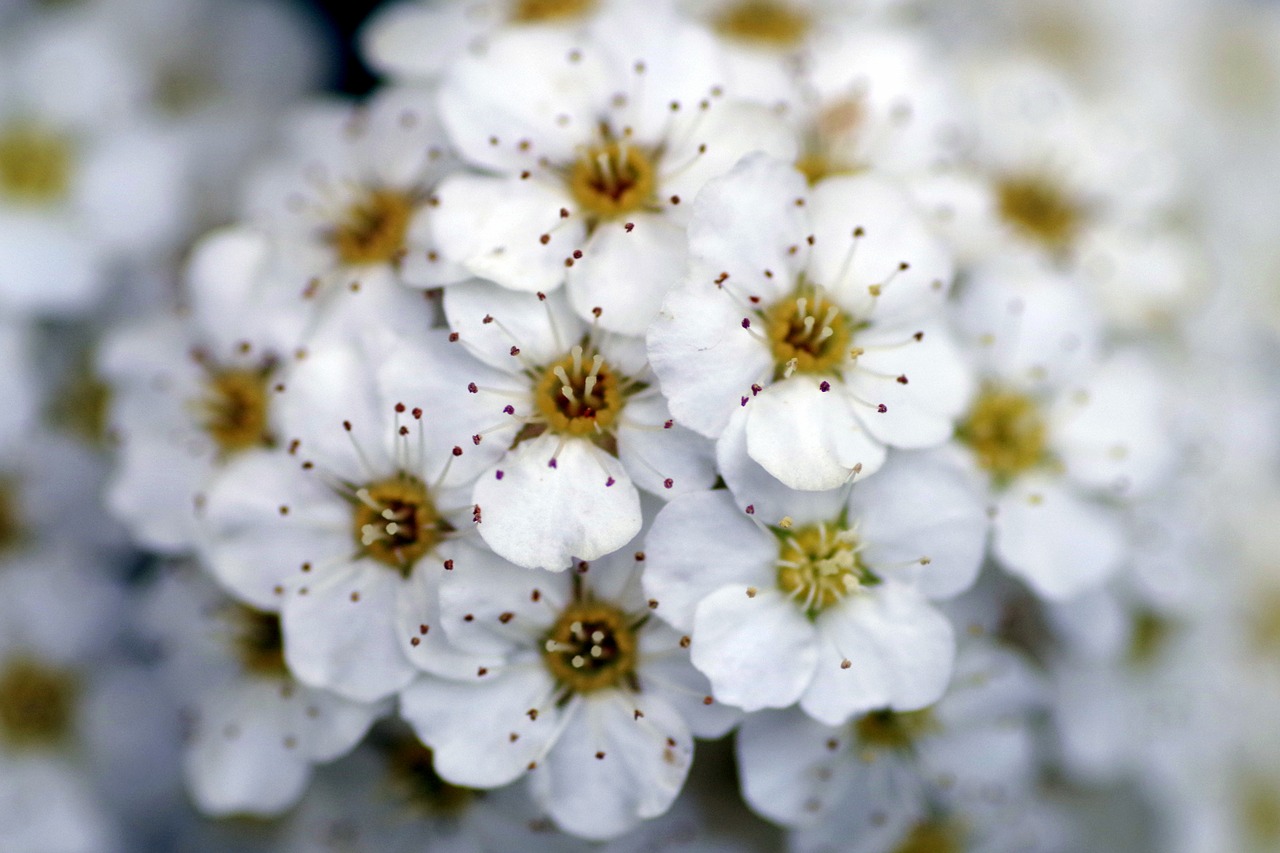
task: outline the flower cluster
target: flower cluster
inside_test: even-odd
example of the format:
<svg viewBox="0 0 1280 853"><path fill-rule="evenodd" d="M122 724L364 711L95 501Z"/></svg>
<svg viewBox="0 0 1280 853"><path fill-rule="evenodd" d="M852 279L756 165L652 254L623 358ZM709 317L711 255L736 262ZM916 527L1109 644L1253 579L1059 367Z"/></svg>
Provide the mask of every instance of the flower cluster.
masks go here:
<svg viewBox="0 0 1280 853"><path fill-rule="evenodd" d="M0 103L0 350L6 353L0 447L0 848L111 851L172 796L161 772L130 799L67 768L78 762L140 777L165 765L205 816L287 818L256 842L212 825L183 830L213 849L370 850L757 849L928 853L1080 850L1109 792L1123 790L1164 816L1152 843L1174 851L1263 850L1280 841L1280 778L1265 757L1239 764L1233 751L1265 734L1280 688L1247 674L1276 660L1280 619L1265 520L1234 515L1242 493L1259 514L1275 507L1276 420L1265 404L1271 352L1230 269L1211 275L1210 250L1240 246L1203 224L1218 203L1184 165L1196 159L1158 85L1091 78L1104 64L1080 55L1126 26L1118 11L1040 0L1032 12L957 14L948 4L822 0L416 0L382 8L362 31L362 50L385 81L362 103L295 99L315 60L300 48L282 74L235 64L286 23L247 2L225 22L213 3L98 0L85 9L0 11L25 28L10 49L0 34ZM97 732L127 715L107 760L77 755L77 713L97 702ZM32 449L43 405L64 430L50 454ZM1242 724L1225 732L1214 697L1242 693ZM734 777L732 824L717 826L717 798ZM76 568L139 553L127 574ZM154 33L108 25L122 16L156 21ZM127 744L144 744L156 757L129 761Z"/></svg>

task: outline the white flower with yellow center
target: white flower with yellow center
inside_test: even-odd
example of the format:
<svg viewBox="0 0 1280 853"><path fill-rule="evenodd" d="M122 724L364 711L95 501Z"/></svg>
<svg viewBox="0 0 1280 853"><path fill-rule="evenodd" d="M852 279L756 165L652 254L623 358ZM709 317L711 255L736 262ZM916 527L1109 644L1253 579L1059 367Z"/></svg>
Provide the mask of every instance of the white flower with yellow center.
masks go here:
<svg viewBox="0 0 1280 853"><path fill-rule="evenodd" d="M310 305L295 295L266 285L283 265L262 236L245 229L228 229L209 235L197 248L186 272L186 312L162 314L117 327L103 340L97 366L109 388L108 432L117 445L116 468L107 488L106 505L143 545L165 553L189 550L195 538L195 509L212 472L232 458L252 448L274 446L280 439L272 402L274 387L281 382L285 365L302 339Z"/></svg>
<svg viewBox="0 0 1280 853"><path fill-rule="evenodd" d="M926 807L935 786L949 804L976 802L1000 792L1008 797L1031 783L1035 769L1030 713L1043 707L1046 688L1028 663L1011 651L986 642L971 641L959 650L956 674L946 694L938 702L918 710L901 712L879 707L837 727L816 722L797 709L769 710L746 716L736 742L743 795L754 810L772 820L794 827L816 827L851 806L864 814L910 814Z"/></svg>
<svg viewBox="0 0 1280 853"><path fill-rule="evenodd" d="M143 601L142 623L159 654L161 672L187 726L183 752L183 770L189 792L201 812L212 815L277 815L294 805L306 791L314 764L330 762L352 749L375 719L391 711L391 702L361 704L296 682L286 668L278 613L251 608L227 598L214 584L189 567L177 567L160 578Z"/></svg>
<svg viewBox="0 0 1280 853"><path fill-rule="evenodd" d="M993 554L999 564L1025 581L1042 597L1062 600L1100 584L1128 558L1122 504L1152 491L1172 469L1175 448L1168 430L1169 400L1163 377L1149 358L1137 350L1121 350L1103 359L1099 354L1097 325L1075 282L1019 265L992 266L974 273L957 311L983 377L981 387L955 433L976 472L988 482L993 521Z"/></svg>
<svg viewBox="0 0 1280 853"><path fill-rule="evenodd" d="M871 174L828 179L811 189L790 163L753 155L702 192L690 228L691 266L683 282L671 292L647 337L649 355L677 420L713 439L735 429L745 429L747 454L788 487L807 490L830 489L875 472L884 461L887 447L924 448L945 443L970 393L969 372L940 320L952 273L950 255L916 215L908 198L894 185Z"/></svg>
<svg viewBox="0 0 1280 853"><path fill-rule="evenodd" d="M655 619L639 588L644 554L625 552L559 574L521 568L478 550L466 562L460 559L440 590L445 630L451 643L485 652L492 661L460 678L423 677L401 693L401 712L434 753L436 770L447 782L479 788L499 787L527 775L534 799L563 830L592 839L611 838L667 810L681 789L692 758L693 736L716 737L728 730L740 715L710 698L705 679L689 665L681 635Z"/></svg>
<svg viewBox="0 0 1280 853"><path fill-rule="evenodd" d="M70 314L85 312L107 282L112 265L172 246L190 220L183 203L187 192L185 154L175 138L139 106L142 83L140 70L117 42L89 16L54 16L5 29L0 42L0 271L0 310L19 313Z"/></svg>
<svg viewBox="0 0 1280 853"><path fill-rule="evenodd" d="M969 586L977 575L987 535L982 504L962 469L933 454L900 454L886 466L884 474L831 497L826 511L812 504L790 517L761 519L751 496L715 490L677 498L660 512L644 544L648 563L644 580L645 592L657 603L656 614L691 637L692 663L709 677L717 699L749 710L785 707L796 702L811 717L834 726L854 715L879 707L914 711L939 699L950 678L954 652L953 628L929 600L950 598Z"/></svg>
<svg viewBox="0 0 1280 853"><path fill-rule="evenodd" d="M743 154L761 149L787 158L795 149L784 123L760 105L737 101L721 88L715 51L705 35L676 23L660 28L651 23L627 32L634 39L584 44L552 31L521 31L493 40L483 55L465 57L440 87L440 115L464 158L487 173L451 176L438 189L437 233L444 255L472 273L517 291L550 292L567 282L568 298L580 317L590 320L599 307L601 328L626 334L641 335L657 311L665 292L682 274L686 252L685 228L693 199L707 180L728 170Z"/></svg>
<svg viewBox="0 0 1280 853"><path fill-rule="evenodd" d="M518 294L488 283L466 283L449 288L443 301L460 359L469 359L469 366L449 376L453 398L441 398L441 405L460 412L468 455L484 460L487 469L474 487L474 522L485 542L504 558L523 566L562 571L576 558L591 560L612 552L634 537L642 524L638 488L662 497L710 487L716 478L710 442L674 422L648 370L640 341L603 332L576 317L561 294ZM401 377L406 393L441 379L424 371L424 358L407 346L393 355L385 371Z"/></svg>
<svg viewBox="0 0 1280 853"><path fill-rule="evenodd" d="M435 99L426 93L407 89L387 89L365 105L353 108L341 103L317 103L299 111L286 126L284 153L252 174L245 188L243 215L273 237L305 275L282 279L278 285L292 293L324 300L334 289L355 286L374 290L402 283L429 288L465 277L442 259L434 232L435 184L455 163L436 116Z"/></svg>
<svg viewBox="0 0 1280 853"><path fill-rule="evenodd" d="M436 590L472 525L471 487L479 467L461 445L468 442L457 412L442 404L447 378L464 370L467 355L446 341L444 331L426 329L425 313L418 347L431 355L417 365L427 382L420 397L405 396L378 371L399 339L378 323L369 323L363 335L334 334L312 342L276 396L281 426L275 448L250 450L227 464L207 490L201 506L200 553L218 579L246 604L281 613L285 660L298 680L363 702L384 698L410 682L418 664L426 668L470 668L469 658L447 646L435 624ZM433 376L441 388L436 395L428 385Z"/></svg>

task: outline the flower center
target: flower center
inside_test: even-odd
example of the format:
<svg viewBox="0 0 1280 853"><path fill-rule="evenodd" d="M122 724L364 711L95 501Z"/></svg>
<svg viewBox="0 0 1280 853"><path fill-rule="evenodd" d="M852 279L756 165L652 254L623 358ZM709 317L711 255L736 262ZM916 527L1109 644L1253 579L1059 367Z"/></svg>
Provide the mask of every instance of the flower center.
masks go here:
<svg viewBox="0 0 1280 853"><path fill-rule="evenodd" d="M819 288L802 285L794 294L769 308L764 317L778 378L788 377L794 373L835 373L848 359L853 323Z"/></svg>
<svg viewBox="0 0 1280 853"><path fill-rule="evenodd" d="M257 369L228 369L211 371L206 382L205 396L200 402L203 413L202 427L223 454L231 454L257 447L271 446L272 442L268 422L268 382L271 372L270 366Z"/></svg>
<svg viewBox="0 0 1280 853"><path fill-rule="evenodd" d="M483 792L449 784L434 771L432 751L411 735L406 734L393 738L383 746L393 784L411 804L427 814L439 816L458 816Z"/></svg>
<svg viewBox="0 0 1280 853"><path fill-rule="evenodd" d="M409 224L416 207L416 201L408 194L390 189L372 189L348 208L344 220L333 226L326 237L343 264L351 265L394 263L403 256Z"/></svg>
<svg viewBox="0 0 1280 853"><path fill-rule="evenodd" d="M751 43L761 47L786 48L799 45L808 33L812 23L808 15L788 3L769 0L742 0L725 8L712 21L713 29L726 38Z"/></svg>
<svg viewBox="0 0 1280 853"><path fill-rule="evenodd" d="M613 219L643 208L653 197L657 188L657 178L654 162L650 155L637 146L625 142L611 141L604 145L590 148L572 166L568 176L569 190L581 209L601 219Z"/></svg>
<svg viewBox="0 0 1280 853"><path fill-rule="evenodd" d="M17 484L9 477L0 477L0 554L13 549L23 541L26 531L20 510Z"/></svg>
<svg viewBox="0 0 1280 853"><path fill-rule="evenodd" d="M1002 218L1020 233L1055 250L1066 248L1074 239L1082 223L1082 212L1078 205L1057 186L1045 179L1034 176L1012 176L998 182L996 187L998 209Z"/></svg>
<svg viewBox="0 0 1280 853"><path fill-rule="evenodd" d="M0 195L21 202L36 204L49 204L63 199L69 190L72 166L72 149L68 139L46 128L31 123L19 123L0 129Z"/></svg>
<svg viewBox="0 0 1280 853"><path fill-rule="evenodd" d="M1004 483L1044 462L1047 456L1047 430L1037 403L1027 395L989 386L983 389L968 416L957 428L957 437L972 448L980 466L990 472L997 482Z"/></svg>
<svg viewBox="0 0 1280 853"><path fill-rule="evenodd" d="M916 824L900 845L894 849L893 853L961 853L965 848L962 828L953 821L942 818L931 818Z"/></svg>
<svg viewBox="0 0 1280 853"><path fill-rule="evenodd" d="M1141 609L1131 616L1130 634L1127 658L1129 663L1136 667L1150 666L1158 660L1176 634L1177 626L1174 621L1152 610Z"/></svg>
<svg viewBox="0 0 1280 853"><path fill-rule="evenodd" d="M875 749L907 750L913 747L919 737L935 731L940 727L929 708L910 712L897 712L887 709L873 711L859 718L855 724L856 735L861 745Z"/></svg>
<svg viewBox="0 0 1280 853"><path fill-rule="evenodd" d="M21 746L45 746L57 744L71 733L77 689L74 677L69 672L48 668L29 659L18 658L9 661L0 676L0 737L13 744Z"/></svg>
<svg viewBox="0 0 1280 853"><path fill-rule="evenodd" d="M859 544L854 531L822 523L791 531L783 531L780 535L777 575L779 588L802 606L811 617L878 580L861 562L858 556Z"/></svg>
<svg viewBox="0 0 1280 853"><path fill-rule="evenodd" d="M821 110L808 131L804 149L796 162L796 167L806 178L811 187L827 177L857 172L859 165L841 157L839 152L846 150L854 143L866 119L866 107L859 97L847 97L829 103Z"/></svg>
<svg viewBox="0 0 1280 853"><path fill-rule="evenodd" d="M437 546L451 528L439 514L423 481L402 471L396 476L370 484L356 491L353 523L354 533L362 554L399 570L406 576L418 560Z"/></svg>
<svg viewBox="0 0 1280 853"><path fill-rule="evenodd" d="M258 675L273 676L284 676L288 672L284 657L284 642L278 614L256 610L247 606L236 604L227 612L232 625L234 650L246 672Z"/></svg>
<svg viewBox="0 0 1280 853"><path fill-rule="evenodd" d="M517 23L538 23L580 17L593 10L598 0L517 0L512 11L511 20Z"/></svg>
<svg viewBox="0 0 1280 853"><path fill-rule="evenodd" d="M623 404L623 397L618 376L604 361L599 353L586 353L581 345L575 345L569 354L547 368L535 386L534 401L536 409L552 431L573 436L593 436L612 426Z"/></svg>
<svg viewBox="0 0 1280 853"><path fill-rule="evenodd" d="M557 681L577 693L585 693L633 682L635 677L636 651L636 633L627 616L618 608L606 603L584 601L570 604L558 618L543 643L543 659L549 671Z"/></svg>

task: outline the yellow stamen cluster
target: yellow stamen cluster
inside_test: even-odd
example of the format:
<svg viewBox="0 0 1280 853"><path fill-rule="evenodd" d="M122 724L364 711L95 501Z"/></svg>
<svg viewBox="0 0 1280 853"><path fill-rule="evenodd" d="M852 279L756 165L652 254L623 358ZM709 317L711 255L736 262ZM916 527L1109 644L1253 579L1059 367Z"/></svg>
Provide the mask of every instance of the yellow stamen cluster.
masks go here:
<svg viewBox="0 0 1280 853"><path fill-rule="evenodd" d="M60 134L33 123L21 122L0 129L0 196L27 204L50 204L62 200L69 192L73 163L73 153L71 143Z"/></svg>
<svg viewBox="0 0 1280 853"><path fill-rule="evenodd" d="M534 387L534 406L550 430L567 436L592 437L610 428L615 422L623 404L623 395L618 375L606 364L600 354L588 352L576 344L568 355L546 368Z"/></svg>
<svg viewBox="0 0 1280 853"><path fill-rule="evenodd" d="M372 483L355 491L353 526L355 538L363 554L384 564L398 569L407 575L418 560L436 547L451 528L439 514L424 483L414 476L402 472L393 477Z"/></svg>
<svg viewBox="0 0 1280 853"><path fill-rule="evenodd" d="M610 141L602 145L588 149L570 168L567 178L569 191L580 208L585 212L599 219L610 220L638 211L651 204L657 190L657 174L653 157L641 148L623 141Z"/></svg>
<svg viewBox="0 0 1280 853"><path fill-rule="evenodd" d="M781 531L777 569L778 586L782 591L802 605L808 614L814 615L859 591L867 584L874 582L874 576L862 564L858 556L858 539L853 531L820 524L797 529Z"/></svg>
<svg viewBox="0 0 1280 853"><path fill-rule="evenodd" d="M288 672L284 657L284 642L278 615L237 604L232 606L227 612L233 634L233 648L245 671L256 675L273 676L284 676Z"/></svg>
<svg viewBox="0 0 1280 853"><path fill-rule="evenodd" d="M637 637L631 619L611 604L591 601L580 601L569 605L561 614L544 641L543 658L548 670L558 682L576 693L584 693L634 683L637 649Z"/></svg>
<svg viewBox="0 0 1280 853"><path fill-rule="evenodd" d="M996 183L998 209L1002 218L1017 231L1053 250L1064 250L1073 242L1082 224L1083 212L1077 203L1051 182L1038 176L1012 176Z"/></svg>
<svg viewBox="0 0 1280 853"><path fill-rule="evenodd" d="M996 482L1003 484L1048 460L1047 431L1038 403L1026 394L989 385L981 391L968 416L957 428L957 437L972 449L980 466L991 473Z"/></svg>
<svg viewBox="0 0 1280 853"><path fill-rule="evenodd" d="M367 191L364 197L351 205L342 221L333 226L326 236L341 262L350 265L397 263L403 255L410 222L417 206L417 201L409 194L395 190L379 188Z"/></svg>
<svg viewBox="0 0 1280 853"><path fill-rule="evenodd" d="M53 746L64 740L72 731L77 687L75 679L70 673L48 667L26 658L17 658L9 661L0 673L0 738L16 746Z"/></svg>
<svg viewBox="0 0 1280 853"><path fill-rule="evenodd" d="M927 709L910 712L897 712L887 709L873 711L859 718L855 724L857 739L862 746L875 749L907 750L912 748L919 737L937 731L939 726L931 711Z"/></svg>
<svg viewBox="0 0 1280 853"><path fill-rule="evenodd" d="M394 788L402 794L410 806L425 814L441 817L456 816L462 813L480 792L468 788L452 785L441 778L434 769L432 751L410 734L394 738L385 748L392 784Z"/></svg>
<svg viewBox="0 0 1280 853"><path fill-rule="evenodd" d="M268 420L269 396L268 383L271 372L269 368L237 368L210 371L206 380L205 397L199 402L203 411L202 426L223 454L227 455L257 447L269 446L272 442Z"/></svg>
<svg viewBox="0 0 1280 853"><path fill-rule="evenodd" d="M715 31L725 38L749 43L760 47L780 49L798 46L808 34L812 25L810 17L802 10L789 3L778 0L740 0L723 9L713 18L712 25Z"/></svg>
<svg viewBox="0 0 1280 853"><path fill-rule="evenodd" d="M954 822L939 818L925 820L917 824L898 847L892 853L962 853L965 847L963 830Z"/></svg>
<svg viewBox="0 0 1280 853"><path fill-rule="evenodd" d="M776 303L765 312L765 325L776 367L775 374L779 379L797 372L811 374L838 374L850 356L850 343L854 324L848 316L818 288L802 284L794 294Z"/></svg>
<svg viewBox="0 0 1280 853"><path fill-rule="evenodd" d="M597 0L516 0L511 15L511 20L516 23L529 24L556 21L584 16L593 10L597 4Z"/></svg>

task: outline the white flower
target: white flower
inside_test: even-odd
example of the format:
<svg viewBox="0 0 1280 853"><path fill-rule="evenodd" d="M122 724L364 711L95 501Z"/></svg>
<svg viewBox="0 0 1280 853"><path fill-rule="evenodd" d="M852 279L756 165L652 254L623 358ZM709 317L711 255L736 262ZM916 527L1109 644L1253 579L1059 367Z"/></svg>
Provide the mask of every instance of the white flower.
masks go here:
<svg viewBox="0 0 1280 853"><path fill-rule="evenodd" d="M953 596L972 584L980 565L987 529L982 507L961 468L933 456L901 453L887 465L883 475L853 487L831 511L773 519L772 528L757 523L750 496L717 491L678 498L660 512L646 540L645 591L658 605L655 613L692 637L692 663L709 677L717 699L749 710L784 707L798 701L805 713L832 726L873 708L918 709L938 700L949 681L955 649L951 624L928 601Z"/></svg>
<svg viewBox="0 0 1280 853"><path fill-rule="evenodd" d="M721 90L713 45L698 31L674 23L662 28L649 25L626 32L638 40L581 44L556 31L528 30L497 37L481 56L468 56L458 63L440 89L440 114L462 156L489 174L454 175L440 185L437 235L445 255L476 275L516 290L549 292L566 282L571 305L587 321L600 308L599 324L609 331L641 335L684 266L689 203L709 178L726 171L744 154L757 149L789 157L795 145L783 123L761 106L737 101Z"/></svg>
<svg viewBox="0 0 1280 853"><path fill-rule="evenodd" d="M520 294L478 281L454 286L445 293L444 308L457 339L459 368L467 348L479 359L448 377L457 392L468 391L469 400L441 400L441 405L458 410L464 425L459 440L476 446L467 452L485 460L488 467L474 489L475 521L482 537L500 555L516 564L558 571L568 567L574 557L592 560L620 548L636 534L641 523L638 487L661 496L709 487L716 479L708 441L674 424L648 370L639 341L601 332L575 317L561 294ZM418 393L424 382L423 357L408 346L393 355L386 373L401 377L406 394Z"/></svg>
<svg viewBox="0 0 1280 853"><path fill-rule="evenodd" d="M483 788L497 787L528 774L534 798L562 829L587 838L611 838L667 810L683 784L692 756L692 735L719 736L736 721L737 713L710 700L704 679L688 664L680 635L652 618L638 584L643 555L624 553L560 574L524 569L477 550L466 562L459 560L440 591L449 642L485 652L490 661L464 678L422 677L401 694L401 712L434 752L437 772L451 783Z"/></svg>
<svg viewBox="0 0 1280 853"><path fill-rule="evenodd" d="M1072 281L1016 265L982 270L969 282L959 310L981 368L983 386L956 431L960 443L968 449L973 466L989 482L993 514L993 555L1002 566L1030 584L1039 595L1061 601L1102 583L1128 556L1122 517L1114 503L1150 493L1172 469L1174 447L1163 424L1168 403L1162 376L1140 350L1123 350L1103 360L1097 355L1097 327Z"/></svg>
<svg viewBox="0 0 1280 853"><path fill-rule="evenodd" d="M743 796L763 816L789 826L815 827L851 807L864 816L878 812L894 816L919 813L931 798L930 786L939 786L943 800L953 806L1016 793L1031 782L1035 766L1029 714L1044 704L1043 686L1028 664L1013 653L988 643L971 642L961 650L954 682L945 696L926 708L904 713L880 708L839 726L819 724L796 709L764 711L746 716L736 739Z"/></svg>
<svg viewBox="0 0 1280 853"><path fill-rule="evenodd" d="M669 297L648 335L649 354L675 416L685 425L713 438L721 435L736 412L745 420L748 455L789 487L807 490L834 489L855 476L873 474L884 461L887 446L921 448L945 443L970 392L969 375L940 318L952 271L949 253L927 230L900 189L872 175L832 178L809 190L802 176L787 163L753 155L701 194L690 229L691 270Z"/></svg>
<svg viewBox="0 0 1280 853"><path fill-rule="evenodd" d="M177 569L163 576L144 601L146 627L158 645L162 668L188 727L183 750L183 770L190 794L202 812L212 815L278 815L295 804L310 781L313 764L332 761L352 749L374 720L392 710L390 700L366 705L297 683L286 669L278 614L259 610L234 602L190 570Z"/></svg>
<svg viewBox="0 0 1280 853"><path fill-rule="evenodd" d="M428 383L423 399L401 397L378 373L399 337L378 323L369 323L363 336L333 334L317 339L293 369L279 398L281 430L277 449L246 451L225 467L209 487L202 507L200 552L220 581L241 599L262 609L280 609L287 665L299 680L363 702L385 697L411 681L417 663L428 668L466 665L465 658L443 644L440 631L432 630L438 580L449 570L459 537L471 527L470 487L479 470L451 437L461 431L449 406L437 405ZM423 376L446 387L445 377L460 372L465 354L445 340L443 331L420 331L419 348L431 356L417 364Z"/></svg>

